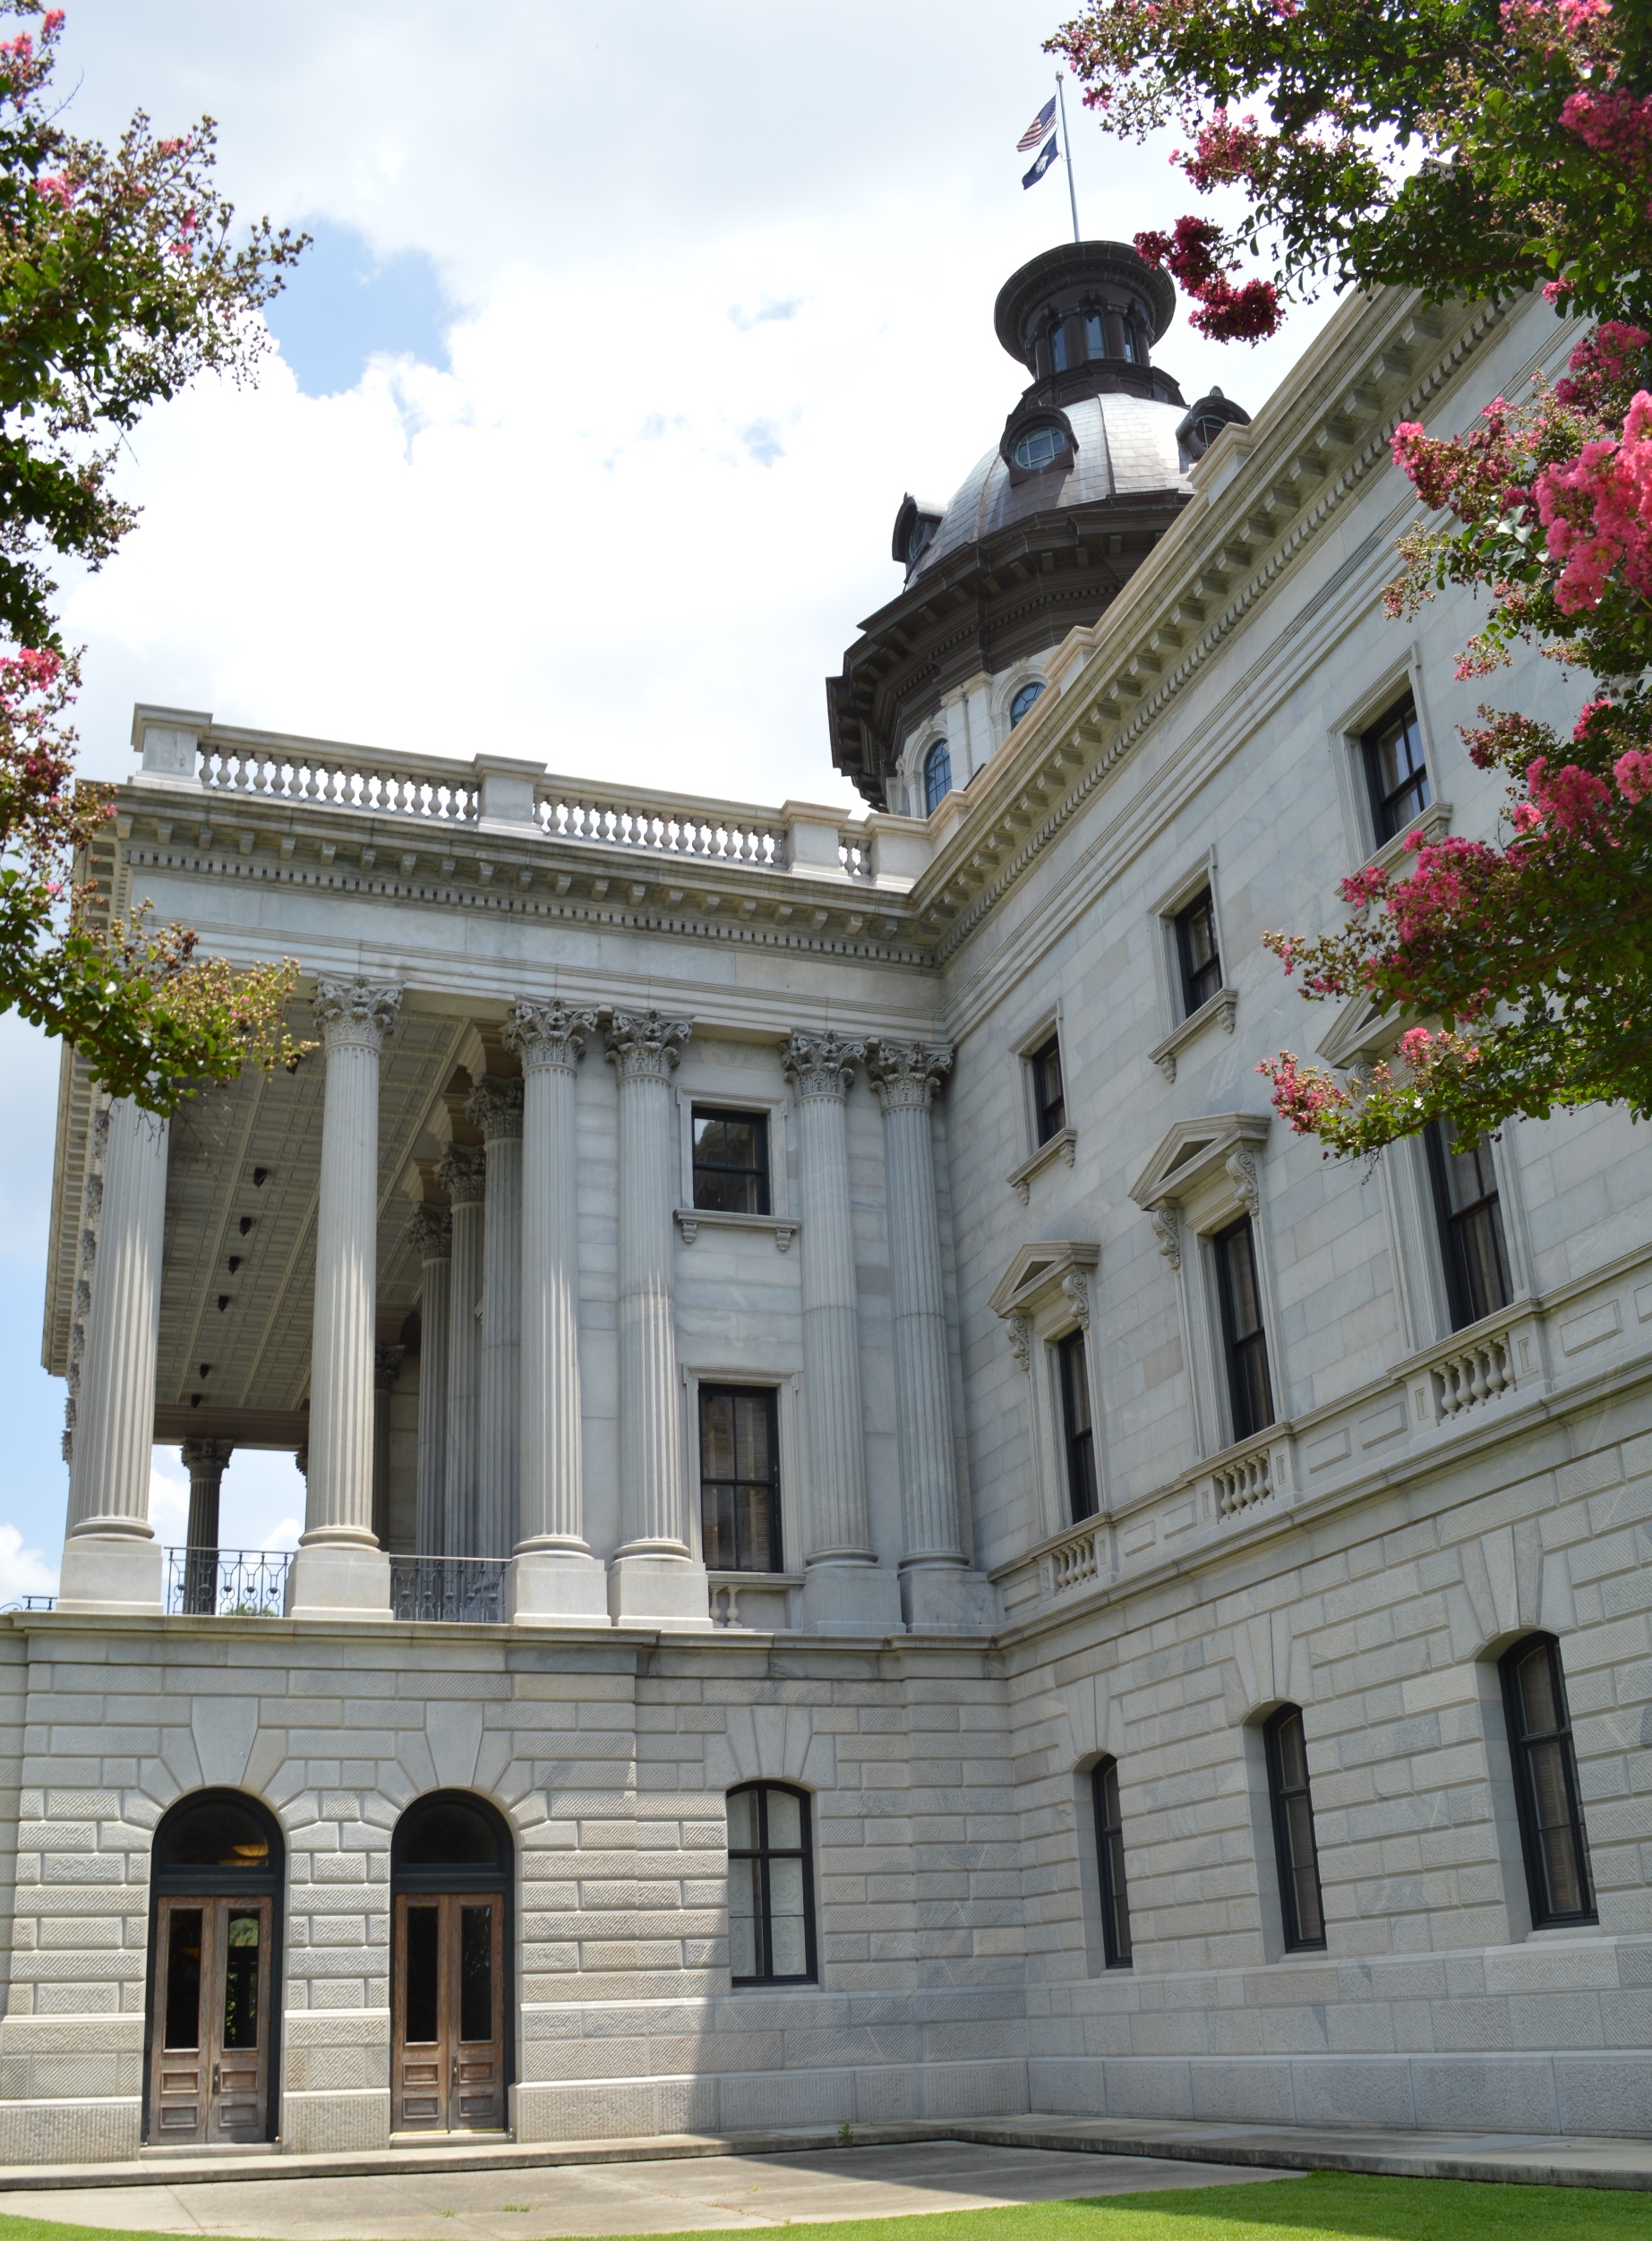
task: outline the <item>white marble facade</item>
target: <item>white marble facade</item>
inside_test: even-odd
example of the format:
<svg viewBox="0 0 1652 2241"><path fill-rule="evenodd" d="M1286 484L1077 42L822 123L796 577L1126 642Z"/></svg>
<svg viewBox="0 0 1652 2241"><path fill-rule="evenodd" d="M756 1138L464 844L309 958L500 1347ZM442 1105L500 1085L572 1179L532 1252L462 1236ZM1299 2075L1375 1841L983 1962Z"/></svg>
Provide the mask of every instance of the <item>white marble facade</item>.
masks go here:
<svg viewBox="0 0 1652 2241"><path fill-rule="evenodd" d="M1286 1045L1357 1055L1372 1031L1303 1008L1258 937L1336 916L1335 880L1374 852L1355 741L1403 688L1415 695L1438 825L1489 833L1500 797L1456 737L1486 688L1453 678L1467 610L1448 599L1401 627L1379 604L1410 501L1385 441L1399 417L1459 426L1565 346L1542 306L1427 312L1393 293L1345 304L1275 399L1197 463L1192 503L1102 620L1039 659L1044 697L929 820L610 792L497 757L449 763L227 731L201 714L140 709L141 770L118 791L108 879L232 957L296 956L319 1047L294 1077L227 1096L190 1145L64 1074L46 1356L73 1391L70 1530L60 1607L0 1620L0 1733L10 1973L0 2045L0 2161L128 2155L143 2136L152 1831L195 1788L240 1789L272 1809L286 1844L273 2127L292 2149L369 2147L391 2132L391 1835L407 1806L439 1788L491 1800L512 1833L508 2120L524 2140L1026 2109L1622 2132L1652 2128L1652 1158L1619 1113L1511 1125L1493 1149L1509 1300L1468 1326L1453 1310L1421 1152L1336 1167L1272 1123L1255 1062ZM198 1369L216 1436L307 1448L307 1526L281 1616L169 1613L145 1494L150 1438L183 1436ZM1540 1632L1563 1661L1596 1919L1534 1927L1497 1659ZM813 1981L732 1983L727 1792L747 1781L794 1785L812 1804ZM773 1389L779 1450L780 1563L741 1574L702 1546L696 1395L701 1383ZM1301 1708L1324 1921L1322 1946L1288 1951L1262 1726L1283 1705ZM1275 1420L1237 1439L1212 1239L1248 1218ZM697 1101L767 1121L768 1212L696 1208L688 1132ZM391 1565L421 1553L499 1566L500 1618L475 1625L392 1619ZM1133 1952L1109 1966L1090 1770L1115 1760ZM1097 1508L1074 1522L1059 1347L1082 1332ZM1185 1016L1173 921L1209 886L1222 986ZM1059 1037L1065 1124L1040 1146L1029 1057ZM1567 681L1531 662L1496 690L1562 714Z"/></svg>

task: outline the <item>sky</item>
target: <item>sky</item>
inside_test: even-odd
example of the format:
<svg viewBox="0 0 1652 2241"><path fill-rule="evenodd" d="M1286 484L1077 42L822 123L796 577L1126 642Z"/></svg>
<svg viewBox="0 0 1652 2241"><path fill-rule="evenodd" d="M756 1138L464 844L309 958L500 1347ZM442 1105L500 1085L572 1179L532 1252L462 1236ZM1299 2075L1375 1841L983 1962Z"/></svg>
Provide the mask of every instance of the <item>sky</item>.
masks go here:
<svg viewBox="0 0 1652 2241"><path fill-rule="evenodd" d="M70 0L57 79L73 130L109 139L140 107L170 133L206 112L218 120L220 184L242 211L311 233L314 244L267 316L273 346L254 387L210 380L145 418L131 438L120 481L141 524L98 574L60 570L66 638L84 647L81 768L124 776L134 700L211 711L221 722L464 757L485 750L757 803L854 799L829 764L823 684L865 617L900 589L888 538L903 492L945 499L996 440L1024 378L992 336L993 297L1014 269L1071 234L1062 168L1024 192L1016 139L1054 88L1042 43L1062 18L1062 0L836 0L829 10L748 0L683 0L647 19L586 0L501 0L465 15L417 0L338 0L323 13L284 0ZM38 1368L57 1054L11 1017L0 1019L0 1102L11 1157L0 1168L0 1390L10 1467L0 1493L0 1600L51 1587L63 1530L62 1388ZM1167 150L1110 143L1069 97L1079 215L1084 236L1125 239L1190 207ZM1191 399L1215 383L1254 411L1329 312L1316 304L1260 348L1203 344L1179 315L1156 353ZM225 1545L290 1544L303 1490L288 1457L239 1457L224 1481ZM185 1482L175 1453L157 1452L152 1515L163 1542L181 1539Z"/></svg>

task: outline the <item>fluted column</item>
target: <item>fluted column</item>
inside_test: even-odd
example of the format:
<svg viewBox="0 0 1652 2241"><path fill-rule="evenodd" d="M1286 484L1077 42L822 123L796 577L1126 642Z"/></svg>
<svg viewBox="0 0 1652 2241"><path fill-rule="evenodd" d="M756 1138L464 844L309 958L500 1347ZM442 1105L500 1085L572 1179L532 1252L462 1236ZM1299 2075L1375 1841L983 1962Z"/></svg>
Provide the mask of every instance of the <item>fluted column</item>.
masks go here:
<svg viewBox="0 0 1652 2241"><path fill-rule="evenodd" d="M416 1209L408 1225L408 1237L421 1259L418 1450L415 1553L425 1556L441 1554L445 1484L451 1267L451 1217L447 1208L426 1202Z"/></svg>
<svg viewBox="0 0 1652 2241"><path fill-rule="evenodd" d="M484 1222L483 1306L478 1398L476 1556L495 1559L509 1557L517 1536L520 1409L523 1090L520 1081L487 1077L477 1082L467 1103L467 1116L484 1138L486 1176Z"/></svg>
<svg viewBox="0 0 1652 2241"><path fill-rule="evenodd" d="M902 1569L903 1602L909 1624L917 1627L979 1627L989 1621L991 1591L965 1564L959 1534L950 1397L950 1378L929 1113L932 1098L953 1067L953 1053L943 1047L869 1042L869 1073L877 1088L884 1116L895 1384L905 1550Z"/></svg>
<svg viewBox="0 0 1652 2241"><path fill-rule="evenodd" d="M373 1534L380 1545L388 1552L389 1544L389 1402L407 1350L403 1345L381 1343L374 1347L374 1399L372 1515Z"/></svg>
<svg viewBox="0 0 1652 2241"><path fill-rule="evenodd" d="M232 1443L222 1439L185 1439L181 1444L181 1459L190 1476L190 1495L186 1535L184 1610L193 1614L216 1612L220 1527L221 1481L233 1452Z"/></svg>
<svg viewBox="0 0 1652 2241"><path fill-rule="evenodd" d="M451 1202L451 1236L444 1518L440 1549L447 1557L476 1555L477 1429L481 1337L479 1316L483 1292L485 1162L481 1147L449 1146L438 1167L437 1180Z"/></svg>
<svg viewBox="0 0 1652 2241"><path fill-rule="evenodd" d="M606 1625L609 1619L605 1569L592 1557L584 1535L581 1410L578 1320L578 1269L576 1132L577 1070L596 1015L561 1005L518 1001L503 1039L519 1056L523 1070L519 1508L508 1604L512 1618L523 1622Z"/></svg>
<svg viewBox="0 0 1652 2241"><path fill-rule="evenodd" d="M59 1596L61 1609L158 1611L161 1604L161 1555L148 1518L169 1124L125 1099L111 1105L73 1435L69 1518Z"/></svg>
<svg viewBox="0 0 1652 2241"><path fill-rule="evenodd" d="M678 1158L671 1078L692 1025L649 1013L608 1014L607 1055L619 1075L619 1448L623 1541L610 1572L610 1607L617 1622L710 1625L704 1567L695 1559L687 1511L674 1322L673 1226Z"/></svg>
<svg viewBox="0 0 1652 2241"><path fill-rule="evenodd" d="M817 1037L793 1032L783 1048L783 1065L796 1097L801 1211L802 1407L807 1567L804 1604L806 1621L823 1632L886 1632L902 1625L898 1585L894 1573L878 1568L872 1543L868 1499L860 1365L860 1330L846 1135L846 1099L857 1063L865 1058L865 1046L830 1033Z"/></svg>
<svg viewBox="0 0 1652 2241"><path fill-rule="evenodd" d="M326 1073L316 1240L306 1527L289 1576L288 1607L295 1615L389 1615L389 1566L372 1531L376 1309L380 1060L383 1041L394 1026L402 991L366 980L320 980L314 1007L323 1043Z"/></svg>

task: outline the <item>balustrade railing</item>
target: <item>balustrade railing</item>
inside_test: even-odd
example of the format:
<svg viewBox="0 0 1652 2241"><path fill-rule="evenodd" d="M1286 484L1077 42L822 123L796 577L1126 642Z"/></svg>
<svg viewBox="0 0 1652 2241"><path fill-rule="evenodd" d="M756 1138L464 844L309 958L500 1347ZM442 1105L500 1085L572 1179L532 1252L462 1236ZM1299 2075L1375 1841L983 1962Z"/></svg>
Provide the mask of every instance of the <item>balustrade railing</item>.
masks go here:
<svg viewBox="0 0 1652 2241"><path fill-rule="evenodd" d="M1217 1513L1223 1517L1234 1515L1264 1501L1275 1492L1271 1449L1263 1446L1237 1458L1211 1472Z"/></svg>
<svg viewBox="0 0 1652 2241"><path fill-rule="evenodd" d="M638 791L621 799L599 791L578 789L559 779L536 791L535 817L541 829L551 837L633 848L654 854L776 869L785 867L785 826L774 812L746 805L685 802Z"/></svg>
<svg viewBox="0 0 1652 2241"><path fill-rule="evenodd" d="M287 1578L292 1560L291 1551L187 1549L166 1549L166 1611L172 1615L275 1617L283 1614Z"/></svg>
<svg viewBox="0 0 1652 2241"><path fill-rule="evenodd" d="M509 1560L393 1556L390 1560L391 1614L398 1620L475 1624L501 1622L504 1617L503 1592Z"/></svg>
<svg viewBox="0 0 1652 2241"><path fill-rule="evenodd" d="M1471 1341L1434 1362L1432 1373L1437 1421L1445 1422L1465 1411L1494 1399L1514 1386L1515 1379L1508 1334L1498 1332Z"/></svg>
<svg viewBox="0 0 1652 2241"><path fill-rule="evenodd" d="M474 781L460 776L453 763L412 757L386 766L326 757L202 745L199 751L200 777L207 792L335 805L372 813L458 823L473 823L478 815L479 793Z"/></svg>
<svg viewBox="0 0 1652 2241"><path fill-rule="evenodd" d="M1101 1524L1095 1518L1086 1520L1079 1528L1049 1552L1049 1595L1057 1595L1093 1581L1101 1576Z"/></svg>

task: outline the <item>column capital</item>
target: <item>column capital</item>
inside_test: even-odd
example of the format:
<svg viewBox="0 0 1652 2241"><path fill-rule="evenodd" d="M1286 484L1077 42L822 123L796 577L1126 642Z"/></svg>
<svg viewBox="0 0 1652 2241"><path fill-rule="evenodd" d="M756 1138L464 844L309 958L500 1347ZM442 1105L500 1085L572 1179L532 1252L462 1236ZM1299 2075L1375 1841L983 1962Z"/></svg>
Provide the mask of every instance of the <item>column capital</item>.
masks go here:
<svg viewBox="0 0 1652 2241"><path fill-rule="evenodd" d="M436 1170L438 1185L448 1195L452 1205L480 1204L485 1197L485 1169L484 1154L480 1147L450 1144L441 1159Z"/></svg>
<svg viewBox="0 0 1652 2241"><path fill-rule="evenodd" d="M874 1037L868 1041L868 1073L877 1089L884 1111L927 1108L954 1065L954 1054L949 1046L929 1047L920 1043L886 1042Z"/></svg>
<svg viewBox="0 0 1652 2241"><path fill-rule="evenodd" d="M181 1442L181 1459L185 1468L191 1471L211 1469L221 1471L228 1466L233 1451L233 1443L227 1440L214 1438L188 1438Z"/></svg>
<svg viewBox="0 0 1652 2241"><path fill-rule="evenodd" d="M481 1130L487 1142L519 1139L522 1133L523 1091L521 1080L489 1075L477 1080L466 1101L466 1114L472 1125Z"/></svg>
<svg viewBox="0 0 1652 2241"><path fill-rule="evenodd" d="M404 1345L380 1343L375 1346L373 1379L375 1390L381 1392L389 1392L397 1382L407 1349Z"/></svg>
<svg viewBox="0 0 1652 2241"><path fill-rule="evenodd" d="M355 1046L379 1051L387 1035L393 1031L404 992L399 986L377 983L363 978L346 979L320 978L312 1006L328 1053L338 1047Z"/></svg>
<svg viewBox="0 0 1652 2241"><path fill-rule="evenodd" d="M611 1010L604 1012L606 1056L617 1067L621 1080L645 1078L667 1079L680 1059L680 1048L692 1035L692 1021L672 1021L652 1009L636 1014Z"/></svg>
<svg viewBox="0 0 1652 2241"><path fill-rule="evenodd" d="M425 1203L417 1207L409 1219L406 1234L423 1262L448 1261L451 1253L451 1217L449 1208Z"/></svg>
<svg viewBox="0 0 1652 2241"><path fill-rule="evenodd" d="M783 1047L782 1068L800 1098L845 1096L852 1083L856 1065L867 1057L866 1043L849 1040L831 1031L817 1036L793 1031Z"/></svg>
<svg viewBox="0 0 1652 2241"><path fill-rule="evenodd" d="M570 1008L556 1001L543 1004L518 998L501 1037L507 1047L518 1054L525 1073L550 1067L573 1072L584 1054L586 1036L597 1029L598 1016L595 1010Z"/></svg>

